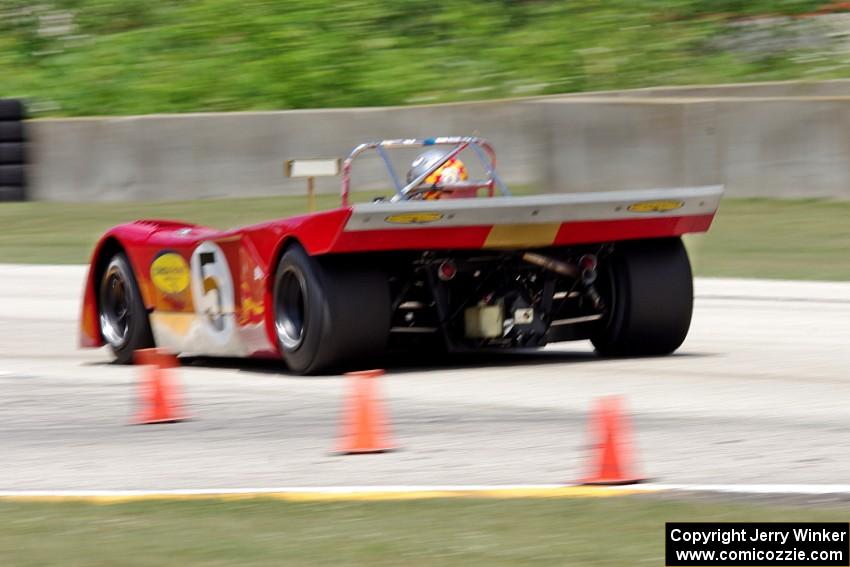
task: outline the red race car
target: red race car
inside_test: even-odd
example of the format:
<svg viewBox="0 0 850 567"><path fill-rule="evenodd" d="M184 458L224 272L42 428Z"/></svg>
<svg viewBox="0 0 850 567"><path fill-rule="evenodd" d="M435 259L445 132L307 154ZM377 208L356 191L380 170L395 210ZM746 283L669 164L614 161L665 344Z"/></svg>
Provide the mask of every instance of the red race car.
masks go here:
<svg viewBox="0 0 850 567"><path fill-rule="evenodd" d="M602 355L659 355L674 352L687 337L693 302L691 268L680 235L708 230L724 190L719 186L577 194L511 196L496 172L494 152L486 141L472 136L429 139L389 140L359 145L342 164L342 202L339 208L223 231L183 222L144 219L115 227L102 236L93 253L84 296L81 323L81 345L88 348L109 344L119 362L131 362L135 350L156 345L180 354L249 357L282 357L290 370L303 375L345 369L394 349L416 348L450 352L542 346L551 342L589 339ZM352 162L365 151L376 151L385 162L396 194L364 204L348 204ZM391 148L424 148L402 182L387 155ZM461 154L476 157L483 175L473 181ZM305 171L326 168L327 163L304 161L289 164Z"/></svg>

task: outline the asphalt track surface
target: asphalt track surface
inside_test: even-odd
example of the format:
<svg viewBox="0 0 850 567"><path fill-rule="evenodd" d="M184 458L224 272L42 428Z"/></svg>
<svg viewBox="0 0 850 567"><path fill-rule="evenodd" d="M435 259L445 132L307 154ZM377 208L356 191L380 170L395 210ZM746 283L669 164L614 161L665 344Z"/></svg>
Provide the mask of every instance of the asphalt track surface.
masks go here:
<svg viewBox="0 0 850 567"><path fill-rule="evenodd" d="M377 455L335 456L345 377L302 378L288 375L279 365L231 360L192 360L178 370L193 420L177 424L131 426L138 369L112 365L107 350L77 350L77 317L85 267L0 266L0 490L147 490L317 486L557 484L576 480L584 474L588 411L600 395L622 394L632 417L640 473L662 483L739 484L793 483L831 484L848 482L850 472L850 284L698 279L694 320L689 338L678 354L661 359L599 360L587 343L565 343L541 351L458 359L431 365L391 364L380 385L400 451Z"/></svg>

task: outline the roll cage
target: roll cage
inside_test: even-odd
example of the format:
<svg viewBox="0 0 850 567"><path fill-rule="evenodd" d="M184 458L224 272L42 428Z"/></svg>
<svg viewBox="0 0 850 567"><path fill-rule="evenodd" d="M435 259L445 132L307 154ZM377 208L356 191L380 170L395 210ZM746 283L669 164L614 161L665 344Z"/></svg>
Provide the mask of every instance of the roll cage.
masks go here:
<svg viewBox="0 0 850 567"><path fill-rule="evenodd" d="M349 206L349 197L351 181L351 173L353 162L358 156L370 150L375 150L381 158L387 170L394 187L395 193L388 201L395 202L414 199L426 190L430 191L435 188L422 186L423 181L447 162L468 148L476 154L485 170L486 178L440 186L439 190L448 192L471 192L475 195L479 189L487 189L489 197L493 197L497 188L502 195L510 197L510 192L496 172L496 161L495 152L492 147L486 140L476 137L437 137L422 139L400 139L373 141L361 144L353 149L343 163L341 198L343 207ZM450 148L443 157L416 178L405 184L400 179L389 157L387 150L405 148L428 147L445 146Z"/></svg>

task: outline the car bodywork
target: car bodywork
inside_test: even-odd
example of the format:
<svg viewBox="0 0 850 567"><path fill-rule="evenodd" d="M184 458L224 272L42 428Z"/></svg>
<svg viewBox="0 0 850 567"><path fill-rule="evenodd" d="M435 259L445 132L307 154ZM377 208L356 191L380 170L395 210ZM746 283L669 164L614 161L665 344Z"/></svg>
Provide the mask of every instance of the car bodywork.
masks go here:
<svg viewBox="0 0 850 567"><path fill-rule="evenodd" d="M686 233L706 231L710 227L723 191L719 186L593 193L446 199L427 201L402 198L364 204L348 204L348 180L354 152L345 165L342 205L338 208L223 231L184 222L161 220L141 220L113 227L101 237L93 253L85 288L80 329L82 347L97 347L105 344L98 320L98 284L109 257L120 251L127 255L133 270L156 344L178 353L202 355L273 357L282 356L275 331L273 290L275 269L286 247L296 242L311 256L421 252L448 249L462 254L477 251L546 250L631 240L681 236ZM435 140L457 147L461 144L489 149L485 142L475 138L444 138ZM479 185L491 191L500 184L492 159L488 179ZM414 142L428 146L427 140L382 141L368 146L381 148ZM397 183L397 196L406 188Z"/></svg>

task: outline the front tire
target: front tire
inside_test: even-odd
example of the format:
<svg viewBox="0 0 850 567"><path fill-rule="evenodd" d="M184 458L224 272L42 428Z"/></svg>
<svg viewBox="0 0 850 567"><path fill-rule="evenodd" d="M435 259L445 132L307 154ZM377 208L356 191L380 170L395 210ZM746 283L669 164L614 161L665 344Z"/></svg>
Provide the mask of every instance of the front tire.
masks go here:
<svg viewBox="0 0 850 567"><path fill-rule="evenodd" d="M693 308L693 285L691 268L685 247L679 238L630 241L619 243L601 272L609 292L604 294L610 312L605 324L591 340L598 353L604 356L653 356L670 354L682 344L688 334Z"/></svg>
<svg viewBox="0 0 850 567"><path fill-rule="evenodd" d="M118 364L132 364L135 350L153 347L154 343L146 310L135 278L127 257L122 253L117 253L110 260L101 278L98 296L98 318L102 336L113 352Z"/></svg>
<svg viewBox="0 0 850 567"><path fill-rule="evenodd" d="M274 286L275 331L283 358L290 370L299 374L317 374L362 360L374 358L383 354L388 339L391 320L391 303L387 276L358 256L322 257L309 256L299 245L292 245L282 256L275 275Z"/></svg>

